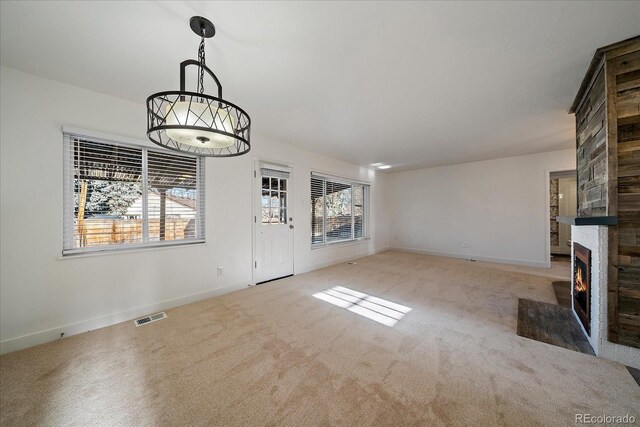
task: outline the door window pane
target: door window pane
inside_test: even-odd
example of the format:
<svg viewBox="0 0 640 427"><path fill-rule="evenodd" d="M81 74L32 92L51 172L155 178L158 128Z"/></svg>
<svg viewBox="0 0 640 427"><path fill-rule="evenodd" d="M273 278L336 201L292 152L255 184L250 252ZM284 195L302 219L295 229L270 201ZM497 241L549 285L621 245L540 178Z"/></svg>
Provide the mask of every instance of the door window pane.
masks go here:
<svg viewBox="0 0 640 427"><path fill-rule="evenodd" d="M262 209L262 214L261 216L262 224L268 224L270 220L270 208L268 207Z"/></svg>
<svg viewBox="0 0 640 427"><path fill-rule="evenodd" d="M288 224L287 217L288 212L287 207L288 203L287 196L288 178L282 178L277 171L263 172L267 176L263 176L261 180L262 186L261 198L262 214L262 225L275 224Z"/></svg>
<svg viewBox="0 0 640 427"><path fill-rule="evenodd" d="M271 224L278 224L280 221L280 209L278 208L272 208L271 211Z"/></svg>

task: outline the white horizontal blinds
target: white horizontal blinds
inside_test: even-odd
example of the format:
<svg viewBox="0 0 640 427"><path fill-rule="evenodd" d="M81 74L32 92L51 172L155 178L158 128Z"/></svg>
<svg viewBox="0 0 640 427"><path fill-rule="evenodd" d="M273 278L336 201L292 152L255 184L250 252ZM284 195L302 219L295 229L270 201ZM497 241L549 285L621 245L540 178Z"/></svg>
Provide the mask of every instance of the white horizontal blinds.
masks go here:
<svg viewBox="0 0 640 427"><path fill-rule="evenodd" d="M261 220L263 225L288 224L288 213L289 207L288 203L289 179L289 172L266 168L261 168L261 187L262 191L261 198Z"/></svg>
<svg viewBox="0 0 640 427"><path fill-rule="evenodd" d="M325 188L325 241L328 243L338 241L353 239L352 220L352 189L351 185L338 182L326 181Z"/></svg>
<svg viewBox="0 0 640 427"><path fill-rule="evenodd" d="M158 152L140 147L64 133L64 254L128 247L145 246L171 240L204 239L204 170L196 157Z"/></svg>
<svg viewBox="0 0 640 427"><path fill-rule="evenodd" d="M312 225L311 238L312 245L324 243L324 212L325 208L324 199L324 187L325 183L324 179L312 176L311 177L311 221Z"/></svg>
<svg viewBox="0 0 640 427"><path fill-rule="evenodd" d="M312 235L312 245L327 244L363 238L367 237L366 232L367 194L368 185L357 183L346 180L311 174Z"/></svg>
<svg viewBox="0 0 640 427"><path fill-rule="evenodd" d="M142 221L129 220L125 219L132 204L141 199L142 193L142 161L143 153L142 149L124 146L116 144L89 140L77 136L65 135L65 175L66 179L65 208L65 249L71 249L143 243Z"/></svg>
<svg viewBox="0 0 640 427"><path fill-rule="evenodd" d="M353 193L352 197L353 201L354 232L354 238L358 239L364 237L364 215L365 193L365 187L362 185L353 185Z"/></svg>
<svg viewBox="0 0 640 427"><path fill-rule="evenodd" d="M261 168L261 172L262 176L274 177L279 178L288 179L290 174L286 171L277 170L268 168Z"/></svg>
<svg viewBox="0 0 640 427"><path fill-rule="evenodd" d="M198 220L196 224L196 238L204 241L206 237L206 212L205 208L206 202L205 191L206 171L205 166L206 158L202 157L198 157L197 162L197 193L196 195Z"/></svg>
<svg viewBox="0 0 640 427"><path fill-rule="evenodd" d="M150 242L196 239L204 237L204 217L199 210L199 197L203 198L203 193L199 194L198 169L198 159L194 157L178 155L170 152L163 152L147 150L147 199L148 238ZM142 206L135 206L135 215L141 213Z"/></svg>

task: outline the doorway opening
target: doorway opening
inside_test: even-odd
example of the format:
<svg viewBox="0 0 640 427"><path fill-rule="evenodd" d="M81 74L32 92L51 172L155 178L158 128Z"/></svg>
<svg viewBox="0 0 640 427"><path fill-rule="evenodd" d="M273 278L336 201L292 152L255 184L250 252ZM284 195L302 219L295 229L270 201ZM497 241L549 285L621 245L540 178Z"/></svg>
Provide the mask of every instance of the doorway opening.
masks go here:
<svg viewBox="0 0 640 427"><path fill-rule="evenodd" d="M576 216L577 208L577 180L575 171L550 172L549 185L549 208L550 226L549 239L551 260L570 263L571 247L571 227L569 224L559 223L555 218L559 216Z"/></svg>
<svg viewBox="0 0 640 427"><path fill-rule="evenodd" d="M552 283L559 304L564 307L571 307L571 250L572 246L571 225L558 222L556 218L560 216L577 216L577 176L575 170L550 172L548 176L549 204L548 208L549 222L549 230L547 235L549 262L549 267L564 279Z"/></svg>

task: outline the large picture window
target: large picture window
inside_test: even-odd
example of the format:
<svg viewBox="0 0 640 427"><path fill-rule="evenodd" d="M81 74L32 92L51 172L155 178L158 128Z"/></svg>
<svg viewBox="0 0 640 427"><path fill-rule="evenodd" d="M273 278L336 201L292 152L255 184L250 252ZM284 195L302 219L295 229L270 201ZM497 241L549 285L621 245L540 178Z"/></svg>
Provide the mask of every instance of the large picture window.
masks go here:
<svg viewBox="0 0 640 427"><path fill-rule="evenodd" d="M312 173L311 178L311 217L312 227L311 240L312 246L320 246L335 243L369 238L367 224L369 189L368 185L335 178L328 177Z"/></svg>
<svg viewBox="0 0 640 427"><path fill-rule="evenodd" d="M68 255L78 253L126 248L204 242L204 162L195 156L182 155L114 142L64 133L65 172L64 211L64 239L63 254Z"/></svg>

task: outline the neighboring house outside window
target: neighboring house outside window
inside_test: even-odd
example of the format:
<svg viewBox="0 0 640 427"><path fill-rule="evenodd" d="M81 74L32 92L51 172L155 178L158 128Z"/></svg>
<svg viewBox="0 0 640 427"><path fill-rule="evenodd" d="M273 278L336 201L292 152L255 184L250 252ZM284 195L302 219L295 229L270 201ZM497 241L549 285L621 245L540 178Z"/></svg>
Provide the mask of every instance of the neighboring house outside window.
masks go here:
<svg viewBox="0 0 640 427"><path fill-rule="evenodd" d="M204 242L204 161L197 157L78 135L64 133L65 164L64 207L64 255L116 249Z"/></svg>
<svg viewBox="0 0 640 427"><path fill-rule="evenodd" d="M359 240L369 238L368 222L369 200L369 185L352 181L345 179L329 177L318 174L311 173L311 224L312 228L311 239L312 248L335 243Z"/></svg>

